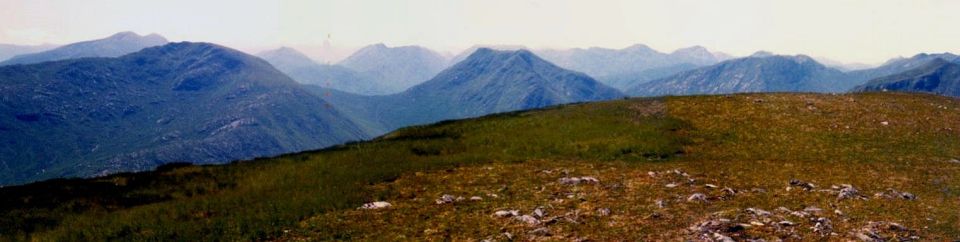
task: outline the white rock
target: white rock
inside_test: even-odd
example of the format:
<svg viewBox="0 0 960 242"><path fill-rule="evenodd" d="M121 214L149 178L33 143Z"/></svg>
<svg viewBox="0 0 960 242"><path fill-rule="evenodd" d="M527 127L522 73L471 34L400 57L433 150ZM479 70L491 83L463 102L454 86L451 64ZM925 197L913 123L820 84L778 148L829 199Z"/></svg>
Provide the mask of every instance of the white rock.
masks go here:
<svg viewBox="0 0 960 242"><path fill-rule="evenodd" d="M687 199L688 202L705 202L707 198L705 194L699 193L695 193L690 196Z"/></svg>
<svg viewBox="0 0 960 242"><path fill-rule="evenodd" d="M483 200L483 198L479 196L474 196L470 197L470 200L473 201L479 201Z"/></svg>
<svg viewBox="0 0 960 242"><path fill-rule="evenodd" d="M515 217L518 220L530 225L536 225L540 223L540 221L534 217L529 215L521 215L523 216Z"/></svg>
<svg viewBox="0 0 960 242"><path fill-rule="evenodd" d="M388 202L382 201L378 201L374 202L368 203L362 205L359 209L378 209L387 208L392 206L393 205Z"/></svg>
<svg viewBox="0 0 960 242"><path fill-rule="evenodd" d="M879 123L884 126L890 125L889 124L889 122L887 121L883 121Z"/></svg>
<svg viewBox="0 0 960 242"><path fill-rule="evenodd" d="M496 211L494 214L494 216L499 217L508 217L519 216L519 211L517 210L499 210L501 211Z"/></svg>
<svg viewBox="0 0 960 242"><path fill-rule="evenodd" d="M453 203L457 198L452 195L447 194L443 194L440 199L435 200L436 204L442 204Z"/></svg>
<svg viewBox="0 0 960 242"><path fill-rule="evenodd" d="M665 187L670 188L674 188L678 186L677 184L673 183L668 183L670 184L666 184Z"/></svg>
<svg viewBox="0 0 960 242"><path fill-rule="evenodd" d="M532 212L532 215L537 218L542 218L546 216L546 212L542 209L539 207Z"/></svg>
<svg viewBox="0 0 960 242"><path fill-rule="evenodd" d="M601 208L597 210L598 214L598 216L609 216L611 212L611 210L607 208Z"/></svg>

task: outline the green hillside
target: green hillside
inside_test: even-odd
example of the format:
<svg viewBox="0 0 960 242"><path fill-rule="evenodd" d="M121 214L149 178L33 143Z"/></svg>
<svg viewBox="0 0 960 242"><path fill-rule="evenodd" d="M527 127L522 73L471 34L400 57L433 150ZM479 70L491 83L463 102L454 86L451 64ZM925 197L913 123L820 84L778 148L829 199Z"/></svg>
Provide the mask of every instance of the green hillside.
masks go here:
<svg viewBox="0 0 960 242"><path fill-rule="evenodd" d="M93 179L56 180L0 189L0 235L11 240L187 240L356 240L379 241L408 240L627 240L728 239L843 240L869 238L929 240L939 241L960 239L960 119L960 100L932 95L884 93L842 95L804 94L754 94L636 99L561 106L402 129L372 141L221 166L166 165L154 172L121 174ZM358 209L363 203L385 200L393 206L381 209Z"/></svg>

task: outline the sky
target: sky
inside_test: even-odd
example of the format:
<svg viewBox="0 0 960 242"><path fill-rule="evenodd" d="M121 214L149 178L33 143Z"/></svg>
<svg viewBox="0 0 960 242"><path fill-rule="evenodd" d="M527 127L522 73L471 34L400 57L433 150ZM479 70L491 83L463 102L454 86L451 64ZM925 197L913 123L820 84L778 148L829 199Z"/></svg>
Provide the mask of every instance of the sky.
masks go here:
<svg viewBox="0 0 960 242"><path fill-rule="evenodd" d="M763 50L781 54L805 54L845 62L878 63L897 56L911 56L920 52L960 52L960 33L956 25L960 1L944 0L807 0L791 1L769 0L668 0L658 1L636 0L408 0L292 0L286 1L248 0L165 0L161 1L99 0L0 0L0 43L15 44L68 43L105 37L117 32L131 30L142 34L158 33L174 41L206 41L249 51L285 46L320 46L325 41L346 49L382 42L389 46L418 45L454 54L475 44L522 45L533 48L581 48L592 47L621 48L640 43L664 52L695 45L740 56Z"/></svg>

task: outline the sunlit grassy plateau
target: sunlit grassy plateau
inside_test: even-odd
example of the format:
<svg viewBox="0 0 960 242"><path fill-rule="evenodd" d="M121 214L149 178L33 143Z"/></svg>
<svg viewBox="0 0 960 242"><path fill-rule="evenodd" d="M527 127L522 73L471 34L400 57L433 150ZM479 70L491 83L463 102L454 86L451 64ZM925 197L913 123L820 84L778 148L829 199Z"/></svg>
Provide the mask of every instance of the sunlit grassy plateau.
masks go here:
<svg viewBox="0 0 960 242"><path fill-rule="evenodd" d="M0 236L5 240L148 240L152 241L243 240L499 240L648 240L755 239L804 241L861 239L865 235L891 239L960 240L960 160L960 108L960 101L953 98L919 94L867 93L840 95L808 94L752 94L636 99L569 105L405 128L368 142L353 143L322 150L215 166L167 165L153 172L120 174L92 179L62 179L0 189ZM560 178L588 176L600 180L596 183L563 184ZM842 184L853 185L859 192L850 199L837 197ZM388 201L392 207L369 210L357 208L372 201ZM440 204L436 200L445 194L466 199ZM534 221L518 219L539 209L545 213ZM887 196L892 190L914 194L916 199ZM816 185L812 190L789 184L792 179ZM518 210L517 216L496 216L497 211ZM709 222L717 223L716 229L704 229Z"/></svg>

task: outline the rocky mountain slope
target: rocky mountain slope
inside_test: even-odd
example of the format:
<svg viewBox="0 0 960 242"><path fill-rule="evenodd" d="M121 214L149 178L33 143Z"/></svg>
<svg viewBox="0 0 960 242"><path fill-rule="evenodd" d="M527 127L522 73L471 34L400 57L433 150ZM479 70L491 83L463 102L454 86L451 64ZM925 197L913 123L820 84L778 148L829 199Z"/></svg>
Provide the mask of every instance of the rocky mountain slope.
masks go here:
<svg viewBox="0 0 960 242"><path fill-rule="evenodd" d="M640 84L630 88L627 92L632 95L643 96L709 94L715 94L749 92L843 92L860 83L853 80L845 73L825 66L806 56L793 56L771 55L767 56L756 55L749 57L725 61L718 64L684 72L668 77Z"/></svg>
<svg viewBox="0 0 960 242"><path fill-rule="evenodd" d="M410 125L425 124L443 120L465 118L501 112L538 108L567 103L607 100L624 97L619 91L606 86L583 74L563 69L543 60L527 50L507 51L498 51L481 47L466 59L447 69L428 81L395 95L375 97L358 97L344 96L333 92L327 100L365 120L379 122L380 133Z"/></svg>
<svg viewBox="0 0 960 242"><path fill-rule="evenodd" d="M953 62L938 58L913 69L901 73L874 79L853 89L853 91L886 91L919 92L930 93L949 96L960 97L960 60Z"/></svg>
<svg viewBox="0 0 960 242"><path fill-rule="evenodd" d="M6 61L0 62L0 66L6 65L23 64L28 64L60 60L88 57L117 57L126 54L138 51L145 48L155 46L166 44L167 40L162 36L155 34L141 36L133 32L121 32L103 39L80 42L66 45L51 50L40 52L15 56Z"/></svg>
<svg viewBox="0 0 960 242"><path fill-rule="evenodd" d="M14 184L51 178L99 175L125 171L136 171L150 169L168 162L187 161L204 164L259 157L319 148L367 137L355 124L326 102L309 92L262 60L224 47L211 44L183 42L150 48L117 58L90 58L0 67L0 143L6 144L0 148L0 184Z"/></svg>

